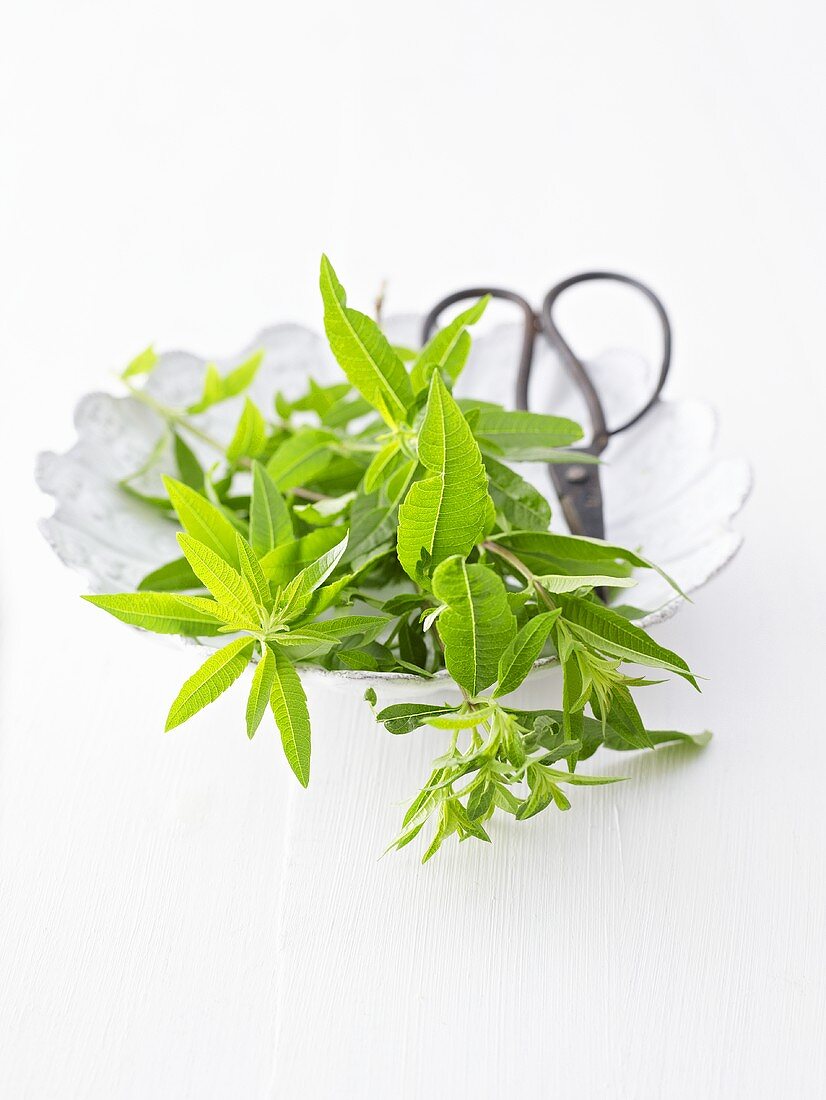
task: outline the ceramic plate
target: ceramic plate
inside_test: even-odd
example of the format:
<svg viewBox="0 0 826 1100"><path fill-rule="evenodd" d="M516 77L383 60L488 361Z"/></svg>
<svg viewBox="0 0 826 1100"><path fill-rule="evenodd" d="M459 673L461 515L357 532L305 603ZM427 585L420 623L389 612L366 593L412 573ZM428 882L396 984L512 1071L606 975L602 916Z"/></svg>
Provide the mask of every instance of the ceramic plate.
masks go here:
<svg viewBox="0 0 826 1100"><path fill-rule="evenodd" d="M751 484L750 468L743 459L719 457L715 451L716 417L710 406L696 399L660 400L643 420L609 444L602 474L607 539L637 550L660 565L690 595L731 561L743 539L729 524L747 499ZM117 483L145 463L159 437L160 421L149 408L131 398L95 392L82 398L74 414L78 440L65 454L41 453L37 463L37 483L56 502L52 516L41 521L41 530L62 562L83 574L94 594L134 589L144 574L179 555L175 525L144 503L127 495ZM323 384L342 377L323 339L306 328L288 324L267 328L235 358L217 361L220 368L229 369L260 347L266 354L249 394L264 410L278 389L291 398L304 390L308 375ZM504 325L478 338L456 393L512 405L514 372L522 332ZM634 353L613 350L588 364L611 425L640 407L652 385L652 368ZM531 407L588 423L577 392L549 347L538 347L532 376ZM166 404L183 407L200 397L205 360L187 352L166 352L146 384L149 391ZM640 571L637 586L627 592L628 603L648 610L640 624L648 627L673 615L683 602L656 573ZM213 436L228 442L238 417L242 398L226 401L196 418L201 427ZM419 679L407 674L317 670L324 678L381 682ZM420 323L417 317L391 319L386 326L392 341L415 346ZM519 470L555 503L546 467L520 463ZM565 530L560 508L555 509L553 527ZM207 464L216 457L208 448L199 454ZM166 470L175 472L170 454Z"/></svg>

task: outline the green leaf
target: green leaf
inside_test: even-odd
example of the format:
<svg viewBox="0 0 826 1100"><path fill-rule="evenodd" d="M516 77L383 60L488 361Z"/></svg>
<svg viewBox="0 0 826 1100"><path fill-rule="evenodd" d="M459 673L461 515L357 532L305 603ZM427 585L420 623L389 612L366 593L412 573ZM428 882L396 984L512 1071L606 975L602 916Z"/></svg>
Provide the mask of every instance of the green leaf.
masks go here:
<svg viewBox="0 0 826 1100"><path fill-rule="evenodd" d="M450 323L432 337L419 354L411 372L411 383L415 392L419 392L427 388L434 370L438 370L449 377L454 384L466 363L471 347L471 339L466 330L468 326L478 321L483 314L490 300L490 295L485 295L470 307L456 316Z"/></svg>
<svg viewBox="0 0 826 1100"><path fill-rule="evenodd" d="M538 814L548 807L553 799L552 784L546 780L542 769L536 766L530 766L528 770L528 781L530 788L530 796L520 804L515 816L517 820L524 821Z"/></svg>
<svg viewBox="0 0 826 1100"><path fill-rule="evenodd" d="M354 580L354 575L350 573L344 573L330 582L316 589L304 613L306 619L315 618L332 606L346 606L352 602L350 588Z"/></svg>
<svg viewBox="0 0 826 1100"><path fill-rule="evenodd" d="M199 493L203 493L205 482L204 471L197 457L182 437L175 431L174 436L174 451L176 464L181 481Z"/></svg>
<svg viewBox="0 0 826 1100"><path fill-rule="evenodd" d="M563 670L563 695L562 730L566 740L583 741L583 713L587 700L587 694L584 694L584 688L581 670L575 654L571 652L566 657L564 651L560 651Z"/></svg>
<svg viewBox="0 0 826 1100"><path fill-rule="evenodd" d="M699 690L697 683L687 664L675 653L659 645L642 629L608 608L594 602L568 596L559 596L565 620L574 626L578 636L598 650L643 665L662 668L680 675Z"/></svg>
<svg viewBox="0 0 826 1100"><path fill-rule="evenodd" d="M308 392L291 403L291 410L296 411L314 412L320 417L330 410L338 401L350 394L350 386L346 383L336 383L326 386L320 386L313 378L309 378L309 387Z"/></svg>
<svg viewBox="0 0 826 1100"><path fill-rule="evenodd" d="M581 439L583 434L580 426L571 420L539 413L508 410L475 405L471 402L465 402L462 407L478 407L478 418L474 426L474 433L479 441L492 444L496 454L502 454L513 460L528 461L551 461L558 457L558 448L567 446ZM571 456L567 455L565 460L570 460Z"/></svg>
<svg viewBox="0 0 826 1100"><path fill-rule="evenodd" d="M363 483L363 489L365 493L372 493L387 475L388 467L392 469L399 455L400 445L398 439L392 439L374 457L365 473Z"/></svg>
<svg viewBox="0 0 826 1100"><path fill-rule="evenodd" d="M618 776L602 776L584 775L580 773L564 772L549 768L545 768L545 773L549 776L553 777L556 782L570 785L589 786L604 785L626 781L630 777Z"/></svg>
<svg viewBox="0 0 826 1100"><path fill-rule="evenodd" d="M382 415L391 426L405 421L408 408L413 404L413 392L407 372L400 358L393 350L376 323L365 315L346 306L346 294L326 256L321 257L320 285L324 308L324 326L331 349L342 369L352 384Z"/></svg>
<svg viewBox="0 0 826 1100"><path fill-rule="evenodd" d="M457 730L474 729L491 719L496 712L494 706L482 706L475 710L432 717L429 724L437 729Z"/></svg>
<svg viewBox="0 0 826 1100"><path fill-rule="evenodd" d="M414 475L416 466L414 460L406 460L388 481L375 492L366 495L359 493L353 502L350 515L350 541L345 559L358 569L380 547L391 540L395 541L398 524L398 509Z"/></svg>
<svg viewBox="0 0 826 1100"><path fill-rule="evenodd" d="M573 575L575 576L556 574L536 576L535 580L549 593L554 594L574 592L582 588L593 588L602 587L625 588L636 586L636 581L630 577L618 577L599 574Z"/></svg>
<svg viewBox="0 0 826 1100"><path fill-rule="evenodd" d="M485 782L474 788L467 801L466 809L468 816L471 820L482 818L486 815L493 802L495 790L495 785L490 782Z"/></svg>
<svg viewBox="0 0 826 1100"><path fill-rule="evenodd" d="M646 732L650 741L653 746L675 743L685 743L699 748L707 745L713 737L711 731L705 731L695 734L672 730L651 730ZM638 747L631 744L609 723L606 730L604 741L605 747L615 751L626 751Z"/></svg>
<svg viewBox="0 0 826 1100"><path fill-rule="evenodd" d="M301 659L325 653L346 642L347 648L371 644L389 621L381 616L348 616L344 615L319 622L295 626L288 632L280 632L274 635L272 640L279 645L290 648L294 660Z"/></svg>
<svg viewBox="0 0 826 1100"><path fill-rule="evenodd" d="M260 565L271 586L284 586L301 570L314 562L318 557L340 541L342 533L341 527L318 528L303 537L283 543L267 553L260 560Z"/></svg>
<svg viewBox="0 0 826 1100"><path fill-rule="evenodd" d="M488 476L490 493L498 513L502 515L513 528L520 529L546 531L551 521L551 506L536 488L508 467L486 454L483 459Z"/></svg>
<svg viewBox="0 0 826 1100"><path fill-rule="evenodd" d="M237 396L246 390L255 379L264 357L264 350L257 350L247 359L238 366L229 371L223 378L223 393L226 398Z"/></svg>
<svg viewBox="0 0 826 1100"><path fill-rule="evenodd" d="M305 568L299 572L284 589L278 607L285 619L300 614L306 605L311 595L330 575L341 560L347 546L349 535L346 531L340 541Z"/></svg>
<svg viewBox="0 0 826 1100"><path fill-rule="evenodd" d="M506 590L500 577L487 566L477 564L469 565L458 555L448 559L438 566L433 577L433 594L448 606L438 619L438 632L444 644L446 667L455 681L473 696L493 683L497 676L500 658L516 634L516 622L507 600Z"/></svg>
<svg viewBox="0 0 826 1100"><path fill-rule="evenodd" d="M284 491L299 486L304 487L316 479L329 465L335 454L330 446L338 443L337 437L331 432L322 429L305 427L300 429L292 436L280 445L267 463L267 471L279 490Z"/></svg>
<svg viewBox="0 0 826 1100"><path fill-rule="evenodd" d="M241 364L222 377L214 364L208 364L205 370L204 387L201 399L186 410L191 414L196 414L202 412L216 404L242 393L253 381L263 359L264 352L259 350Z"/></svg>
<svg viewBox="0 0 826 1100"><path fill-rule="evenodd" d="M294 506L293 510L295 515L308 525L317 526L327 526L338 520L347 512L356 496L357 492L353 491L338 497L327 497L319 501Z"/></svg>
<svg viewBox="0 0 826 1100"><path fill-rule="evenodd" d="M402 567L413 580L426 587L426 575L441 562L454 555L467 556L482 534L490 498L487 491L487 479L478 446L457 404L436 371L432 376L426 412L419 432L418 445L419 462L434 475L413 483L399 509L398 556Z"/></svg>
<svg viewBox="0 0 826 1100"><path fill-rule="evenodd" d="M281 736L282 743L288 763L303 787L308 785L310 772L311 732L306 697L297 672L288 658L277 650L273 650L274 662L274 673L270 696L270 705Z"/></svg>
<svg viewBox="0 0 826 1100"><path fill-rule="evenodd" d="M403 345L393 344L392 348L403 362L411 362L416 359L419 354L417 350Z"/></svg>
<svg viewBox="0 0 826 1100"><path fill-rule="evenodd" d="M614 751L631 751L641 746L629 743L625 736L612 726L612 716L608 715L604 728L602 721L582 715L583 746L577 755L583 760L591 756L602 744ZM554 751L567 744L560 739L564 717L562 710L521 711L508 708L507 713L513 716L524 728L533 729L538 721L547 720L550 728L559 731L552 737L542 736L541 745ZM708 730L698 735L671 730L654 730L645 732L653 746L678 742L704 747L711 739L711 734Z"/></svg>
<svg viewBox="0 0 826 1100"><path fill-rule="evenodd" d="M223 380L215 364L210 363L205 366L204 383L201 399L188 407L186 411L191 414L196 414L205 410L224 399L223 388Z"/></svg>
<svg viewBox="0 0 826 1100"><path fill-rule="evenodd" d="M518 633L501 656L498 669L498 684L494 693L494 697L504 696L514 691L523 682L541 653L554 624L561 614L560 608L537 615L531 619Z"/></svg>
<svg viewBox="0 0 826 1100"><path fill-rule="evenodd" d="M210 656L197 672L186 681L170 709L165 728L168 732L214 701L236 681L248 664L255 643L253 638L243 637L233 641Z"/></svg>
<svg viewBox="0 0 826 1100"><path fill-rule="evenodd" d="M407 734L422 726L428 725L431 718L442 716L456 712L458 708L454 707L415 703L401 703L386 707L377 714L377 721L383 724L388 732L395 735L402 735Z"/></svg>
<svg viewBox="0 0 826 1100"><path fill-rule="evenodd" d="M120 377L124 380L140 375L152 373L158 361L158 357L154 350L153 346L150 345L133 359L122 372Z"/></svg>
<svg viewBox="0 0 826 1100"><path fill-rule="evenodd" d="M337 642L356 638L360 644L368 643L373 640L389 622L388 617L376 615L340 615L326 620L292 626L290 633L277 635L278 644L287 643L293 634L300 634L307 637L319 639L329 639Z"/></svg>
<svg viewBox="0 0 826 1100"><path fill-rule="evenodd" d="M496 541L514 551L531 570L538 574L592 574L597 572L614 576L627 575L632 567L653 569L679 594L683 594L678 585L658 566L634 551L596 539L586 537L534 531L514 531L498 536Z"/></svg>
<svg viewBox="0 0 826 1100"><path fill-rule="evenodd" d="M250 511L250 542L259 558L276 547L293 538L293 526L288 507L278 488L261 462L254 461L252 467L253 478Z"/></svg>
<svg viewBox="0 0 826 1100"><path fill-rule="evenodd" d="M175 592L190 589L198 589L202 587L202 583L194 573L185 558L181 557L170 562L147 574L138 584L138 591Z"/></svg>
<svg viewBox="0 0 826 1100"><path fill-rule="evenodd" d="M552 532L526 531L513 531L498 534L495 541L513 551L528 568L537 575L592 575L596 573L613 576L627 576L635 563L633 553L600 541L577 536L562 535Z"/></svg>
<svg viewBox="0 0 826 1100"><path fill-rule="evenodd" d="M641 717L628 688L623 685L617 685L610 694L610 705L606 717L611 722L612 731L633 748L653 748L654 744L644 727ZM597 718L602 719L603 712L598 700L593 697L591 705Z"/></svg>
<svg viewBox="0 0 826 1100"><path fill-rule="evenodd" d="M236 555L235 528L217 508L198 492L186 485L169 477L164 477L163 481L171 502L185 531L220 556L229 564L234 564L237 560Z"/></svg>
<svg viewBox="0 0 826 1100"><path fill-rule="evenodd" d="M275 673L275 659L269 647L264 646L261 658L256 666L252 681L246 712L246 722L248 739L252 739L260 724L269 701Z"/></svg>
<svg viewBox="0 0 826 1100"><path fill-rule="evenodd" d="M216 599L236 616L239 629L260 630L259 617L255 595L245 578L235 569L203 543L184 533L179 533L178 541L193 570Z"/></svg>
<svg viewBox="0 0 826 1100"><path fill-rule="evenodd" d="M268 610L273 604L268 581L251 546L238 532L236 536L237 553L242 575L253 594L258 607Z"/></svg>
<svg viewBox="0 0 826 1100"><path fill-rule="evenodd" d="M235 432L226 450L226 455L229 462L235 462L242 457L258 457L266 447L267 437L267 426L261 413L253 402L247 396Z"/></svg>
<svg viewBox="0 0 826 1100"><path fill-rule="evenodd" d="M212 597L188 596L182 598L186 599L190 605L203 613L208 614L222 623L219 633L233 633L244 628L237 625L237 613Z"/></svg>
<svg viewBox="0 0 826 1100"><path fill-rule="evenodd" d="M84 595L85 600L107 611L122 622L156 633L190 636L213 636L218 633L221 622L192 603L190 597L157 592L137 592L109 595Z"/></svg>
<svg viewBox="0 0 826 1100"><path fill-rule="evenodd" d="M351 397L341 397L322 415L321 420L324 425L331 428L341 428L358 418L365 416L373 411L371 404L360 396Z"/></svg>

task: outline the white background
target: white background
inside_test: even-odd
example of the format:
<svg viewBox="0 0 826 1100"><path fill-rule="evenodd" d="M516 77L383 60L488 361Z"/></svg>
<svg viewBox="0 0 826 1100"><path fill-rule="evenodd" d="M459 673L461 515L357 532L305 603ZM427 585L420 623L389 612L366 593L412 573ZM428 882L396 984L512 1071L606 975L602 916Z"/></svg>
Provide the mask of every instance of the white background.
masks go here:
<svg viewBox="0 0 826 1100"><path fill-rule="evenodd" d="M826 899L823 696L824 168L823 5L810 2L652 3L236 3L6 0L0 16L0 333L3 497L0 650L0 1096L16 1098L378 1098L565 1094L570 1097L822 1097L826 1091ZM246 743L233 694L179 734L160 736L166 705L198 659L111 624L77 598L82 583L60 566L34 528L49 504L32 485L34 451L70 444L72 405L148 342L230 354L272 320L318 322L317 259L327 249L356 303L367 304L386 275L390 310L420 309L459 284L491 279L534 295L570 271L598 264L637 272L662 291L676 320L673 392L710 396L721 412L723 451L751 456L758 488L739 521L747 542L737 561L657 635L712 678L699 698L681 684L658 689L646 711L653 724L717 731L705 754L675 753L630 764L635 783L578 796L573 811L500 833L492 847L452 847L424 870L410 851L375 861L436 742L380 737L357 697L314 696L314 779L309 793L294 790L273 736Z"/></svg>

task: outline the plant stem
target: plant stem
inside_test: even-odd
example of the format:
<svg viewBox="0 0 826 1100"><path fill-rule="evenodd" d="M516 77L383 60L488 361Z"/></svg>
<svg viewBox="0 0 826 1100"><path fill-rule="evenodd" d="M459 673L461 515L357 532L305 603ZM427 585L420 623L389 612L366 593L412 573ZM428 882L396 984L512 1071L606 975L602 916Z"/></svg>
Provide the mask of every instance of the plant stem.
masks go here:
<svg viewBox="0 0 826 1100"><path fill-rule="evenodd" d="M497 555L510 564L513 570L523 577L549 609L553 610L557 607L550 595L537 579L536 575L511 551L491 540L486 540L481 544L482 548Z"/></svg>

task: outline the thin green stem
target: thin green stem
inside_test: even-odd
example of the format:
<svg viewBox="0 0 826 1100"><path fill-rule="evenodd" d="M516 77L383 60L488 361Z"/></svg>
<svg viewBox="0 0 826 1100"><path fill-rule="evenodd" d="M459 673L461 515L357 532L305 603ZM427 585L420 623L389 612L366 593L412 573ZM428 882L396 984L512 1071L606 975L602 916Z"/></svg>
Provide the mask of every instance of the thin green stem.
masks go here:
<svg viewBox="0 0 826 1100"><path fill-rule="evenodd" d="M536 576L513 552L491 540L486 540L481 545L483 549L495 554L508 563L517 574L521 575L534 590L539 598L550 610L554 610L557 606L550 595L538 580Z"/></svg>

